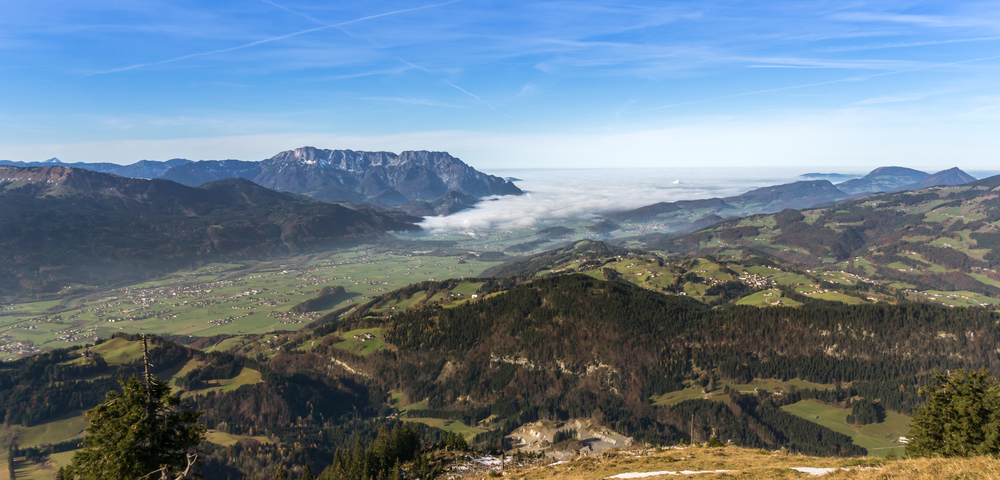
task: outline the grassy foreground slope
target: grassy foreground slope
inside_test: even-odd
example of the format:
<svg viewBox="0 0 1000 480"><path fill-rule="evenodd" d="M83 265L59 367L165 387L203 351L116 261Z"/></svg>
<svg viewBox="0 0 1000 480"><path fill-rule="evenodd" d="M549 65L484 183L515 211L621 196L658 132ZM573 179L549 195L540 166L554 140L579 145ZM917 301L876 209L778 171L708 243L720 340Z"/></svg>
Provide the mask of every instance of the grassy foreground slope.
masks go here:
<svg viewBox="0 0 1000 480"><path fill-rule="evenodd" d="M710 479L716 478L765 479L800 479L823 473L823 479L869 479L934 480L948 478L1000 479L1000 460L981 457L965 459L909 459L889 461L871 458L840 459L787 454L780 452L732 447L712 448L693 446L692 447L625 451L598 458L587 457L557 464L506 471L507 476L527 480L558 478L570 478L584 480L614 478L671 478L677 474L687 478Z"/></svg>

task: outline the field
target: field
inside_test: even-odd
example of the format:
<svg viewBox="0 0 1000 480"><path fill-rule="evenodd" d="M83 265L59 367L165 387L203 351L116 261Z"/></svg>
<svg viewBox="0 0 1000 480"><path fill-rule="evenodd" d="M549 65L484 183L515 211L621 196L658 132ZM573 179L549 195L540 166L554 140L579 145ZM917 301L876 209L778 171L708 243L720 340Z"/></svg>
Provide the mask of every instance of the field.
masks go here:
<svg viewBox="0 0 1000 480"><path fill-rule="evenodd" d="M415 409L424 409L428 408L428 400L426 399L413 403L408 403L407 400L402 393L391 393L391 405L402 414L406 414L408 410Z"/></svg>
<svg viewBox="0 0 1000 480"><path fill-rule="evenodd" d="M364 356L386 348L382 335L381 329L377 328L366 329L350 331L339 335L342 341L334 345L335 348L339 348L355 354Z"/></svg>
<svg viewBox="0 0 1000 480"><path fill-rule="evenodd" d="M28 427L14 426L10 428L16 429L17 441L20 446L34 446L60 442L66 440L83 436L83 432L88 423L81 411L69 413L58 419L47 423Z"/></svg>
<svg viewBox="0 0 1000 480"><path fill-rule="evenodd" d="M242 439L249 438L261 443L271 443L271 440L265 436L255 436L235 435L215 430L208 430L206 437L206 441L223 446L228 446L236 444Z"/></svg>
<svg viewBox="0 0 1000 480"><path fill-rule="evenodd" d="M685 400L708 399L715 401L728 402L728 397L723 393L726 386L741 393L754 393L758 390L770 392L779 391L788 392L800 389L831 389L835 387L830 384L818 384L796 378L783 382L778 379L756 379L750 384L738 384L721 381L716 382L716 388L711 391L694 383L682 390L667 393L652 399L654 405L674 405Z"/></svg>
<svg viewBox="0 0 1000 480"><path fill-rule="evenodd" d="M759 291L744 297L736 302L739 305L768 306L797 306L802 305L801 303L782 296L780 290L772 289Z"/></svg>
<svg viewBox="0 0 1000 480"><path fill-rule="evenodd" d="M121 338L114 338L93 347L92 351L102 356L109 365L119 365L135 361L141 359L143 355L142 344L139 342L130 342Z"/></svg>
<svg viewBox="0 0 1000 480"><path fill-rule="evenodd" d="M456 420L432 418L414 418L406 417L402 419L406 422L419 423L433 427L439 428L445 431L463 435L468 442L478 434L487 431L474 427L466 426L460 421Z"/></svg>
<svg viewBox="0 0 1000 480"><path fill-rule="evenodd" d="M239 374L233 378L229 379L223 379L209 380L206 388L190 391L186 391L181 394L182 398L195 395L204 395L213 392L227 392L235 390L244 385L250 385L263 382L259 371L248 368L242 368Z"/></svg>
<svg viewBox="0 0 1000 480"><path fill-rule="evenodd" d="M892 412L887 411L885 422L854 427L846 423L846 416L850 414L849 410L829 406L813 401L804 400L791 405L783 406L782 410L849 436L853 439L854 443L869 450L869 455L878 456L884 456L893 451L899 456L903 456L905 452L903 445L896 440L901 436L906 436L909 431L910 417Z"/></svg>

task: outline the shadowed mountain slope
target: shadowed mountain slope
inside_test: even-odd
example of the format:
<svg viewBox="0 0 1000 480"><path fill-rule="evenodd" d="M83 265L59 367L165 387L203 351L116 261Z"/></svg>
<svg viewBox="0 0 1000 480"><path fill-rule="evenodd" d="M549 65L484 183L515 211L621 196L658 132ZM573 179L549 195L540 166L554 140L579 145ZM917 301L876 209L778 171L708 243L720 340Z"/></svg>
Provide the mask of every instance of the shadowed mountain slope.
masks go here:
<svg viewBox="0 0 1000 480"><path fill-rule="evenodd" d="M366 209L355 210L294 195L270 190L243 179L225 179L195 188L164 180L141 180L65 167L0 167L0 277L5 279L0 289L4 294L55 291L67 283L102 285L146 277L167 268L176 268L197 261L286 253L377 240L390 230L416 230L414 217L381 213Z"/></svg>

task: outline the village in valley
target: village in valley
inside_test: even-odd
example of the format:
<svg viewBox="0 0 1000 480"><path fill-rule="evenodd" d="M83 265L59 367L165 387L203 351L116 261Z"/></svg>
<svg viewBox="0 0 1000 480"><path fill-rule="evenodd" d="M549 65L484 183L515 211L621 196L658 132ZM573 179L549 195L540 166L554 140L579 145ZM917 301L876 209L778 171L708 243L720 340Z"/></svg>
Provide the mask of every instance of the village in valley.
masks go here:
<svg viewBox="0 0 1000 480"><path fill-rule="evenodd" d="M402 252L380 252L359 249L350 251L290 258L281 263L211 264L193 271L183 271L156 281L119 288L82 297L5 305L0 315L0 358L12 359L54 348L93 342L97 338L107 338L116 332L165 334L198 336L259 334L275 330L296 330L327 312L362 302L388 291L425 280L472 276L497 263L467 260L460 256L425 256ZM343 286L348 293L343 300L328 309L318 312L290 313L290 308L317 295L324 286Z"/></svg>

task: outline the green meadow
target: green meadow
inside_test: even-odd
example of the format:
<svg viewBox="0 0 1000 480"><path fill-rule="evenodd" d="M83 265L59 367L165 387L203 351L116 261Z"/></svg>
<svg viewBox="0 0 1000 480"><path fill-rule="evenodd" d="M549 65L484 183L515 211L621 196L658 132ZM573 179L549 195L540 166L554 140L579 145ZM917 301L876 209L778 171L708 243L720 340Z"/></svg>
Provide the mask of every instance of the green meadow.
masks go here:
<svg viewBox="0 0 1000 480"><path fill-rule="evenodd" d="M887 411L885 422L857 427L846 423L846 417L850 414L850 410L833 407L809 400L804 400L794 404L781 407L782 410L840 433L850 436L855 444L868 449L870 455L882 457L892 452L901 457L905 456L904 444L899 443L898 438L908 434L911 417Z"/></svg>
<svg viewBox="0 0 1000 480"><path fill-rule="evenodd" d="M655 406L674 405L683 401L701 399L725 402L730 401L724 393L726 387L744 394L754 394L759 390L774 393L775 391L790 392L800 389L807 389L826 390L835 388L832 384L819 384L795 378L784 381L777 379L756 379L752 382L747 384L740 384L721 381L716 382L715 389L710 391L706 388L693 383L686 388L651 398Z"/></svg>

